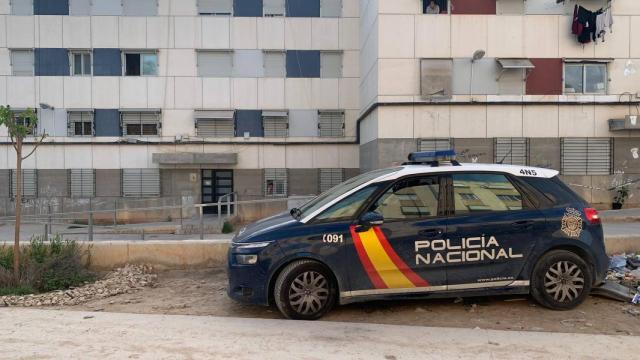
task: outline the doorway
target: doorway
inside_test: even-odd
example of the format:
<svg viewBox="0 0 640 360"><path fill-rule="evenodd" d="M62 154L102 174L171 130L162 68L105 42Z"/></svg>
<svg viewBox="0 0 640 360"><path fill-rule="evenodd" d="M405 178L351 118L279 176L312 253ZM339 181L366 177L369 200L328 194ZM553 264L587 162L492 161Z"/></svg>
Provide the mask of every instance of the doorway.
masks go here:
<svg viewBox="0 0 640 360"><path fill-rule="evenodd" d="M207 204L217 203L220 197L233 192L233 170L217 170L203 169L201 174L202 192L202 203ZM218 210L217 206L204 207L204 212L210 214L217 214ZM227 212L226 206L222 206L221 210L223 214Z"/></svg>

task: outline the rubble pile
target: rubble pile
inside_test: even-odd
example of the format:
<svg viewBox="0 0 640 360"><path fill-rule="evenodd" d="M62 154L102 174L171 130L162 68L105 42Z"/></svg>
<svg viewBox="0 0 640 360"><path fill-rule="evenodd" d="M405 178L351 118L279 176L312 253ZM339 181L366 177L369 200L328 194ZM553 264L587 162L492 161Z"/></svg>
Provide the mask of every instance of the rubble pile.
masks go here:
<svg viewBox="0 0 640 360"><path fill-rule="evenodd" d="M145 287L154 286L157 280L157 275L152 273L152 267L145 265L126 265L125 267L117 269L107 274L104 278L93 283L89 283L81 287L71 288L67 290L60 290L47 293L21 296L4 296L0 297L0 306L22 306L26 307L41 306L59 306L76 305L93 300L106 298L126 293L133 293L138 291Z"/></svg>
<svg viewBox="0 0 640 360"><path fill-rule="evenodd" d="M606 277L606 280L616 282L624 286L628 287L631 293L636 293L632 301L635 304L640 304L640 254L618 254L612 256L610 259L610 263L609 270Z"/></svg>

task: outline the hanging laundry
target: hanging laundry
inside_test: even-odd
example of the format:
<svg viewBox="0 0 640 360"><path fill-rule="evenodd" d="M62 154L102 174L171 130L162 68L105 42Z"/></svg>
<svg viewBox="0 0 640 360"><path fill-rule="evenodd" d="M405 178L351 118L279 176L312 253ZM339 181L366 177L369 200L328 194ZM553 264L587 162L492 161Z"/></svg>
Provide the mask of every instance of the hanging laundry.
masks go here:
<svg viewBox="0 0 640 360"><path fill-rule="evenodd" d="M581 6L578 6L577 13L577 22L582 26L582 30L578 35L578 41L583 44L589 43L592 41L596 41L597 37L596 26L597 16L602 13L602 9L598 10L597 12L593 12ZM572 31L573 33L573 26Z"/></svg>
<svg viewBox="0 0 640 360"><path fill-rule="evenodd" d="M607 32L612 33L613 17L612 18L611 8L608 8L601 13L602 14L597 15L596 22L596 31L597 37L602 39L603 43L605 40L605 35Z"/></svg>
<svg viewBox="0 0 640 360"><path fill-rule="evenodd" d="M572 34L579 36L582 32L584 26L583 24L579 22L578 12L579 6L576 4L574 7L573 19L572 24Z"/></svg>

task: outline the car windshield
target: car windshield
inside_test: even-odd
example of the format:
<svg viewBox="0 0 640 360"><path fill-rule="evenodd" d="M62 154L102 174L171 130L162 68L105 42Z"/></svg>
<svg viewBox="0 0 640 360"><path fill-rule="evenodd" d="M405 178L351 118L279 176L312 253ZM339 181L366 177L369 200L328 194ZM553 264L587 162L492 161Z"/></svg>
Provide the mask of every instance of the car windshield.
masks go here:
<svg viewBox="0 0 640 360"><path fill-rule="evenodd" d="M299 211L296 211L298 219L305 217L328 204L332 202L337 198L346 193L370 181L382 176L391 174L400 170L401 170L400 166L395 168L381 169L368 172L352 178L337 185L316 197L300 207Z"/></svg>

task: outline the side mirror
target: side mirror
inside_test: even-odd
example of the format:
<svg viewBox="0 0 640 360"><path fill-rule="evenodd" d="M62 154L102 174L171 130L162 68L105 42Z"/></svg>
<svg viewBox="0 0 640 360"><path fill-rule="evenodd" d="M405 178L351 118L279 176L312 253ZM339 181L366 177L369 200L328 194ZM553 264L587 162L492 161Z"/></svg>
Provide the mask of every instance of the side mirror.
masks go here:
<svg viewBox="0 0 640 360"><path fill-rule="evenodd" d="M359 224L364 227L369 228L373 226L382 225L384 222L384 217L380 213L373 211L372 212L368 212L362 215L360 219Z"/></svg>

